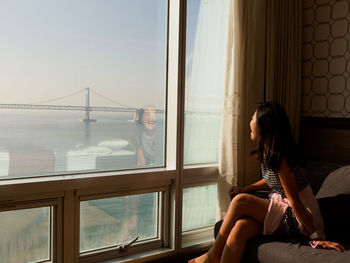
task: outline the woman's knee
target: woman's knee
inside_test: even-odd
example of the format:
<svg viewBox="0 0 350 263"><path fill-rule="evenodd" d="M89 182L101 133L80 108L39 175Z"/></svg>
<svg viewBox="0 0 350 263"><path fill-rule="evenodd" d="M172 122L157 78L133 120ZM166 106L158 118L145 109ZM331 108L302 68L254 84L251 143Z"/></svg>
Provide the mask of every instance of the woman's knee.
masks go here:
<svg viewBox="0 0 350 263"><path fill-rule="evenodd" d="M231 203L231 207L232 206L240 208L244 207L248 205L249 205L250 199L251 199L251 195L244 193L242 193L237 195L232 199Z"/></svg>
<svg viewBox="0 0 350 263"><path fill-rule="evenodd" d="M243 193L234 197L230 205L227 215L232 218L233 218L235 222L237 219L245 217L250 217L257 221L261 223L263 223L265 219L269 204L268 201L261 199L249 194Z"/></svg>

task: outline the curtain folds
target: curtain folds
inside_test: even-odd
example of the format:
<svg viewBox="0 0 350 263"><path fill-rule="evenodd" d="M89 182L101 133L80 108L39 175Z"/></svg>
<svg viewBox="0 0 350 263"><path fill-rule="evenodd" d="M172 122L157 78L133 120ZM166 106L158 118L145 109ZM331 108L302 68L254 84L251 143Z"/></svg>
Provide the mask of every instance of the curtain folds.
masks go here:
<svg viewBox="0 0 350 263"><path fill-rule="evenodd" d="M257 170L257 166L247 161L252 160L248 158L254 146L250 140L250 130L249 123L255 107L255 103L263 100L264 96L264 86L265 80L264 71L259 69L264 68L265 54L265 26L266 15L264 11L266 8L265 0L231 0L230 5L228 25L227 52L226 75L224 100L222 126L219 173L218 184L218 211L217 218L223 218L230 202L228 191L232 185L243 185L248 177L253 177L258 174Z"/></svg>
<svg viewBox="0 0 350 263"><path fill-rule="evenodd" d="M301 0L230 0L228 24L226 75L223 114L218 185L218 218L223 218L230 202L228 191L232 185L244 185L254 182L260 178L258 163L250 156L250 152L255 149L255 144L250 139L250 128L249 123L254 112L256 103L266 100L275 100L281 103L286 109L289 115L294 133L298 135L300 111L301 89Z"/></svg>
<svg viewBox="0 0 350 263"><path fill-rule="evenodd" d="M273 100L279 102L286 110L290 120L294 135L297 141L299 137L299 126L301 110L301 52L302 12L302 4L301 0L286 0L282 1L276 0L267 0L266 40L266 100Z"/></svg>

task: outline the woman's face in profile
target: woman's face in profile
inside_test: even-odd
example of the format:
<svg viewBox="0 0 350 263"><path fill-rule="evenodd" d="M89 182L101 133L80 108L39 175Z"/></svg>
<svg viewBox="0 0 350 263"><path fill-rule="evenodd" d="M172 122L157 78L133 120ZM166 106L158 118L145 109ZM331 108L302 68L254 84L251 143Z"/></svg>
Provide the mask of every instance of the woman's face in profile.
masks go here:
<svg viewBox="0 0 350 263"><path fill-rule="evenodd" d="M257 123L257 111L255 111L254 116L253 114L252 118L250 122L251 134L251 140L256 141L259 139L260 135L260 130Z"/></svg>
<svg viewBox="0 0 350 263"><path fill-rule="evenodd" d="M145 109L142 120L142 122L144 126L147 130L154 130L156 126L156 118L155 109Z"/></svg>

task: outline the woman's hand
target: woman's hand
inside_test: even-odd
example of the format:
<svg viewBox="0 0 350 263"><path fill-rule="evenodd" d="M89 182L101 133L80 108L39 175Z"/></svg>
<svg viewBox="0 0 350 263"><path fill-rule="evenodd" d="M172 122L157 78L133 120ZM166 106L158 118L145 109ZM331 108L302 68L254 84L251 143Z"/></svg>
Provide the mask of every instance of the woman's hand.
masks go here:
<svg viewBox="0 0 350 263"><path fill-rule="evenodd" d="M230 195L231 199L237 195L241 193L242 193L246 192L244 191L244 187L232 186L229 191L228 194Z"/></svg>
<svg viewBox="0 0 350 263"><path fill-rule="evenodd" d="M316 245L325 249L334 249L340 252L343 252L347 250L343 247L343 246L336 242L334 242L323 240L319 240L318 242L317 240L318 244Z"/></svg>
<svg viewBox="0 0 350 263"><path fill-rule="evenodd" d="M146 164L146 162L144 154L141 148L138 148L137 151L137 166L145 166Z"/></svg>

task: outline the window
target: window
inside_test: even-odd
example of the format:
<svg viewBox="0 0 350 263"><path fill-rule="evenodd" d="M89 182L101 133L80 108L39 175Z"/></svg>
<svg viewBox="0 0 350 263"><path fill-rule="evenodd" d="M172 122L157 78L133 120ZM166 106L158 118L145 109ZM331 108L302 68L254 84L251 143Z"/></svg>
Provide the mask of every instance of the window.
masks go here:
<svg viewBox="0 0 350 263"><path fill-rule="evenodd" d="M221 117L224 89L225 65L227 25L226 15L228 8L228 1L203 1L189 0L187 3L187 21L186 64L185 123L185 136L184 163L187 165L193 164L214 163L218 162L218 154L221 124Z"/></svg>
<svg viewBox="0 0 350 263"><path fill-rule="evenodd" d="M2 166L0 178L8 178L110 170L118 170L151 166L156 167L165 166L164 158L167 40L167 1L114 0L106 1L73 1L64 0L44 1L40 0L20 1L5 0L0 3L1 27L1 50L0 85L6 92L1 94L0 103L1 113L0 134L2 141L0 152L0 162Z"/></svg>
<svg viewBox="0 0 350 263"><path fill-rule="evenodd" d="M105 262L111 260L127 262L146 262L182 253L191 248L207 248L212 241L212 230L215 219L218 164L218 149L220 137L224 58L226 1L142 0L51 0L2 0L0 4L0 85L3 91L0 97L0 224L4 226L0 232L0 262Z"/></svg>
<svg viewBox="0 0 350 263"><path fill-rule="evenodd" d="M115 247L121 244L129 243L137 237L137 242L141 242L147 240L155 240L160 239L158 228L160 217L158 207L159 193L145 193L147 194L131 195L94 200L84 201L80 203L80 253L106 248Z"/></svg>
<svg viewBox="0 0 350 263"><path fill-rule="evenodd" d="M57 249L58 227L60 224L58 218L61 215L59 211L59 202L53 199L49 199L33 202L26 202L22 201L18 202L11 200L1 202L0 207L0 222L1 226L0 233L0 253L1 255L0 262L22 263L23 262L51 262L56 258L55 255L58 251Z"/></svg>
<svg viewBox="0 0 350 263"><path fill-rule="evenodd" d="M208 227L215 224L216 214L216 198L212 198L217 196L217 184L212 185L186 188L183 191L183 197L184 207L182 217L182 230L185 232L190 230L194 230L199 229L204 227Z"/></svg>
<svg viewBox="0 0 350 263"><path fill-rule="evenodd" d="M194 169L189 172L189 168L212 165L217 166L219 158L219 146L221 126L221 117L224 89L225 58L226 52L227 19L228 1L201 1L187 0L186 56L185 107L184 142L184 162L185 166L184 181L187 187L183 190L183 212L182 216L183 246L192 245L194 238L197 234L199 241L203 240L203 234L198 235L198 232L209 231L210 238L212 238L212 226L215 222L216 214L217 184L213 184L216 180L217 170L214 170L213 179L208 181L209 185L192 187L196 184L203 184L202 174ZM189 237L192 230L193 237Z"/></svg>
<svg viewBox="0 0 350 263"><path fill-rule="evenodd" d="M50 261L51 257L51 221L50 210L49 206L44 208L36 208L3 212L0 212L1 233L0 238L0 250L1 258L0 262L27 262Z"/></svg>

